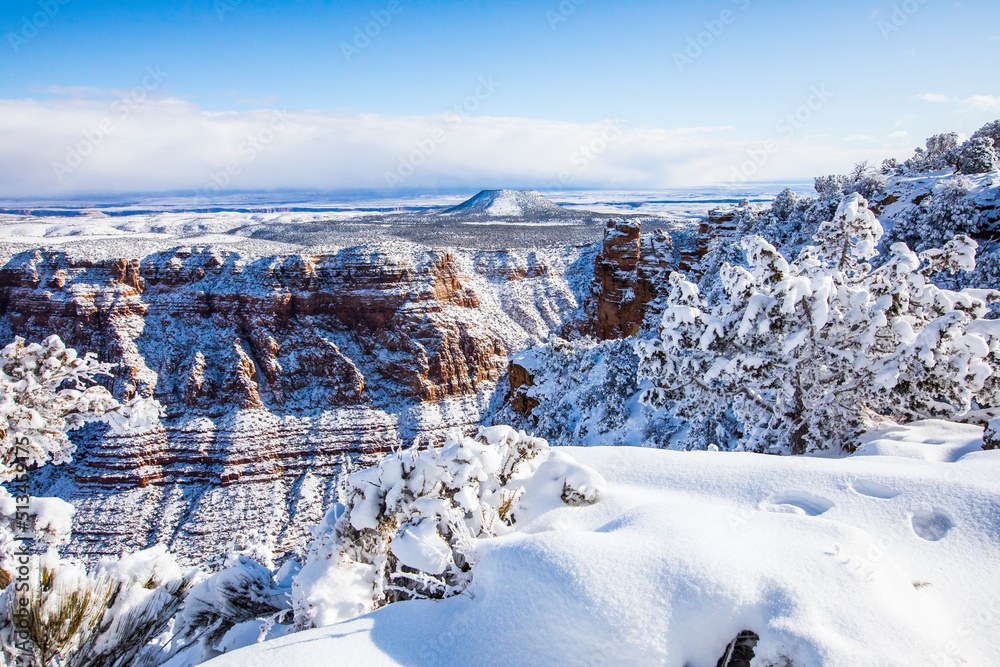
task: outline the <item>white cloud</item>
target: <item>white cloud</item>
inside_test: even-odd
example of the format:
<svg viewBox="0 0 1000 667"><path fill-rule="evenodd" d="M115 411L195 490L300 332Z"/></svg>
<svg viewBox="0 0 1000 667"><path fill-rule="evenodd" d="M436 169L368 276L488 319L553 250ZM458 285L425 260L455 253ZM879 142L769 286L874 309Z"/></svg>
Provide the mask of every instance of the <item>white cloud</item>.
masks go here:
<svg viewBox="0 0 1000 667"><path fill-rule="evenodd" d="M974 95L961 101L963 105L968 106L985 111L995 111L1000 110L1000 96L986 95Z"/></svg>
<svg viewBox="0 0 1000 667"><path fill-rule="evenodd" d="M862 134L854 134L856 135L851 135L846 138L847 142L848 141L856 142L854 141L869 142L875 141L878 139L872 135Z"/></svg>
<svg viewBox="0 0 1000 667"><path fill-rule="evenodd" d="M891 139L905 139L909 137L909 132L903 130L899 130L891 133L886 136Z"/></svg>
<svg viewBox="0 0 1000 667"><path fill-rule="evenodd" d="M44 100L0 100L0 196L50 195L77 192L204 189L219 175L233 189L284 188L386 188L386 174L398 173L401 165L416 164L402 187L544 187L548 186L650 188L729 182L737 166L759 154L763 139L743 140L734 137L731 126L661 129L599 123L582 124L523 118L448 115L412 116L355 115L307 110L290 112L275 132L270 128L278 112L265 109L212 113L184 100L150 98L132 102L133 107L107 100L72 96ZM838 144L809 142L797 138L778 142L751 180L807 176L839 170L863 158L874 157ZM233 175L224 175L227 164L233 168Z"/></svg>
<svg viewBox="0 0 1000 667"><path fill-rule="evenodd" d="M928 93L924 93L922 94L917 94L915 97L916 99L928 102L937 103L942 103L946 102L948 98L944 94Z"/></svg>

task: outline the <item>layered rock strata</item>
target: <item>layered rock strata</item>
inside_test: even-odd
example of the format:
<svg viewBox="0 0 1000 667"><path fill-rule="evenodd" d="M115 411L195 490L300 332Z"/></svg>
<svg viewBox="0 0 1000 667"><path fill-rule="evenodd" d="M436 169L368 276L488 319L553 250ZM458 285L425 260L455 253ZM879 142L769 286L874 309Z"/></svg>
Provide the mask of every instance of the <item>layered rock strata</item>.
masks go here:
<svg viewBox="0 0 1000 667"><path fill-rule="evenodd" d="M92 428L79 436L76 461L37 478L38 491L60 495L78 506L73 549L87 558L163 541L182 554L203 555L206 549L224 547L229 535L265 526L278 546L291 544L330 499L332 478L345 461L476 424L505 368L508 354L540 340L563 325L582 303L586 247L546 251L434 251L403 243L388 243L305 255L250 257L209 246L183 247L138 258L95 259L70 252L35 250L16 255L0 269L0 330L9 341L15 335L34 341L54 333L81 352L92 351L115 366L109 385L120 399L137 394L157 397L165 411L160 427L149 433L116 438Z"/></svg>

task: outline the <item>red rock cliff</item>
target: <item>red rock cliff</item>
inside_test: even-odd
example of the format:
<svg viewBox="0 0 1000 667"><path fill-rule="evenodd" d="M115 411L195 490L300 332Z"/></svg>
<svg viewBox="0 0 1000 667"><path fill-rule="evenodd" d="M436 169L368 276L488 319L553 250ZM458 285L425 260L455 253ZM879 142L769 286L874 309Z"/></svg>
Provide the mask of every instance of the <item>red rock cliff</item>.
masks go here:
<svg viewBox="0 0 1000 667"><path fill-rule="evenodd" d="M659 229L652 234L640 235L640 223L619 219L612 219L607 222L602 248L595 261L594 272L593 332L601 340L628 337L638 333L649 303L656 297L656 283L660 274L673 268L671 239Z"/></svg>

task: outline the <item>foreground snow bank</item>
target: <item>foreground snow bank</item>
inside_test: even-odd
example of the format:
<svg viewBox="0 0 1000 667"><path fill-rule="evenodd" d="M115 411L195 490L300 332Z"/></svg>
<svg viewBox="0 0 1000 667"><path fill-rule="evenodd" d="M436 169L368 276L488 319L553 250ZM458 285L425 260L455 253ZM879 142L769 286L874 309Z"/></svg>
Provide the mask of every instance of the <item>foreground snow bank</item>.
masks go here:
<svg viewBox="0 0 1000 667"><path fill-rule="evenodd" d="M229 654L210 663L216 666L368 664L649 664L713 666L739 631L751 630L760 635L754 665L861 665L1000 664L995 628L1000 618L1000 493L1000 451L970 451L983 430L973 426L930 421L881 431L860 454L842 459L776 457L749 453L681 452L620 447L565 448L567 455L602 474L607 485L598 504L580 507L555 506L508 534L477 542L475 577L464 594L444 600L417 600L394 603L358 619L295 634Z"/></svg>

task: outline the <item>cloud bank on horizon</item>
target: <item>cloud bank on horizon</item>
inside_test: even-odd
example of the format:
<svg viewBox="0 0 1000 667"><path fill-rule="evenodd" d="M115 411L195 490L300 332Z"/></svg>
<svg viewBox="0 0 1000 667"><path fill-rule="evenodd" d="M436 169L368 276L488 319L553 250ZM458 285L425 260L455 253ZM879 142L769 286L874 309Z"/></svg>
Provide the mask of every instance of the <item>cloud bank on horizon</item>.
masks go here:
<svg viewBox="0 0 1000 667"><path fill-rule="evenodd" d="M220 191L279 188L349 188L522 187L563 189L589 187L637 189L804 177L846 169L856 160L908 154L915 139L902 131L883 137L854 135L846 145L824 136L800 136L810 111L809 100L775 124L772 134L750 139L736 137L732 126L661 128L642 127L614 118L588 123L473 115L460 105L440 114L404 116L262 109L215 112L183 100L136 95L135 91L110 91L118 95L45 99L0 100L0 196L191 189L210 195Z"/></svg>

